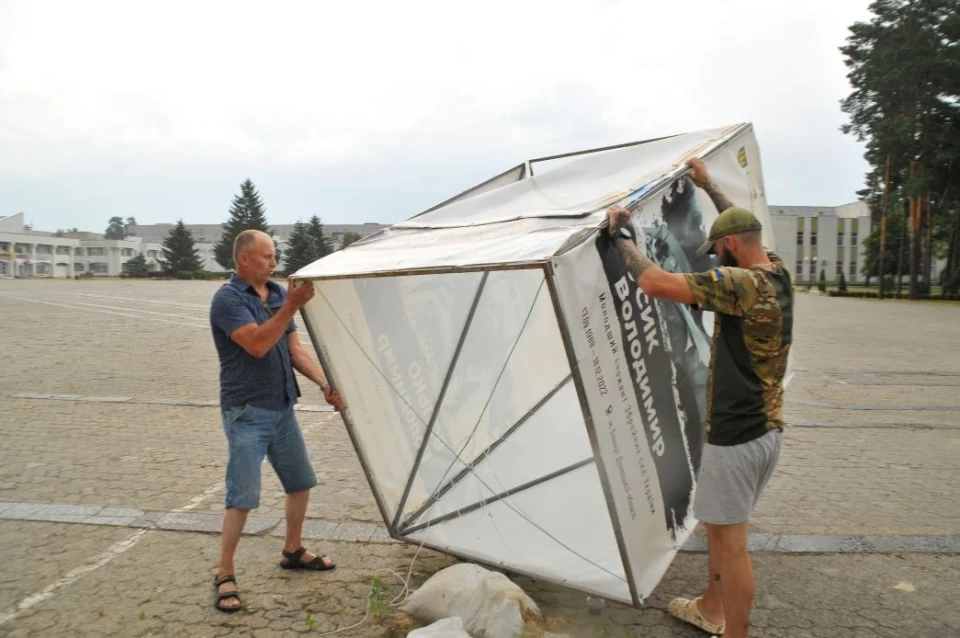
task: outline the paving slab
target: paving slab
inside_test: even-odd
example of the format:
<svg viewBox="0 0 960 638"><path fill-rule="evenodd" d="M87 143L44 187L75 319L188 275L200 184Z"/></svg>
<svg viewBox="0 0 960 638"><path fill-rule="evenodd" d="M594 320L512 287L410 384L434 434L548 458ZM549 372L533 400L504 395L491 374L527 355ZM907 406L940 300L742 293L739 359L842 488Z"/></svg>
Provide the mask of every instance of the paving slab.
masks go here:
<svg viewBox="0 0 960 638"><path fill-rule="evenodd" d="M16 422L43 424L62 445L49 446L37 427L13 429L5 437L6 461L0 465L0 482L8 484L2 495L8 500L97 505L131 509L169 511L182 506L203 490L222 486L225 450L217 409L168 406L103 405L11 399L2 417ZM884 429L808 428L789 428L780 465L758 506L753 525L756 532L777 534L952 536L960 525L960 430L889 428ZM308 509L309 518L382 526L383 522L339 416L332 413L302 413L301 421L319 480ZM282 519L284 493L271 467L264 464L261 506L253 515ZM213 493L194 509L222 516L223 492ZM353 538L370 539L366 527ZM31 514L19 505L16 511L21 518ZM114 424L125 423L118 432Z"/></svg>
<svg viewBox="0 0 960 638"><path fill-rule="evenodd" d="M221 282L1 281L2 288L31 302L0 296L0 314L18 330L0 333L0 351L17 365L0 367L4 409L0 415L0 518L1 602L11 606L74 573L77 577L0 630L15 635L300 635L312 616L316 632L346 627L362 618L370 580L379 572L396 592L391 570L405 574L416 547L379 541L389 538L339 416L329 411L318 391L306 387L298 415L320 480L308 508L310 545L335 556L341 568L317 582L277 570L284 495L269 465L265 465L261 508L252 515L271 523L241 542L240 580L254 605L250 614L226 618L209 609L209 580L218 549L225 447L217 404L217 364L207 321L208 302ZM787 417L803 425L788 430L782 462L756 512L751 539L759 581L755 636L958 636L955 597L960 588L956 541L960 523L960 405L954 390L960 386L960 305L891 303L797 295L795 342L798 376L787 392ZM664 612L670 596L698 592L706 565L702 553L682 552L643 612L610 606L597 617L587 615L582 595L520 579L549 613L566 617L574 635L697 635L673 622ZM451 559L426 552L413 571L416 585ZM340 635L386 635L387 627L374 623ZM98 313L96 305L123 306L128 317ZM160 521L184 531L158 531ZM158 307L172 316L155 322ZM76 523L30 522L31 517ZM98 567L111 548L119 553Z"/></svg>
<svg viewBox="0 0 960 638"><path fill-rule="evenodd" d="M337 571L313 573L291 572L278 568L281 540L271 537L248 537L240 543L237 574L248 610L228 617L211 608L210 584L219 547L216 536L183 532L149 531L138 544L68 585L1 628L8 635L199 635L252 634L261 629L298 634L339 630L362 621L374 576L381 576L388 601L401 592L401 580L392 573L406 574L417 548L404 545L367 545L360 543L326 543L317 549L330 554L338 563ZM951 603L960 589L960 556L906 554L895 556L801 556L760 553L754 559L758 588L751 634L760 638L806 636L863 636L931 638L956 635L960 628L960 611ZM703 636L695 630L681 625L665 612L674 596L697 594L706 577L706 557L702 554L681 554L643 610L607 602L596 616L590 613L585 594L523 577L514 578L540 606L546 616L565 627L571 636ZM452 560L424 549L414 563L411 584L416 587ZM348 636L391 636L391 622L380 617L341 634ZM0 551L15 572L28 571L29 557L15 544ZM40 578L9 589L8 598L27 597L45 585ZM85 534L76 540L92 554L113 538L88 539ZM6 521L1 525L44 526L44 534L51 536L51 524ZM16 537L23 543L39 535L24 526ZM76 533L64 525L58 533ZM54 569L48 576L54 579L60 574Z"/></svg>
<svg viewBox="0 0 960 638"><path fill-rule="evenodd" d="M18 603L64 577L71 571L91 560L115 543L127 538L135 531L128 528L100 527L13 520L2 520L0 524L0 580L0 618L13 611ZM4 635L8 627L0 625L0 635Z"/></svg>

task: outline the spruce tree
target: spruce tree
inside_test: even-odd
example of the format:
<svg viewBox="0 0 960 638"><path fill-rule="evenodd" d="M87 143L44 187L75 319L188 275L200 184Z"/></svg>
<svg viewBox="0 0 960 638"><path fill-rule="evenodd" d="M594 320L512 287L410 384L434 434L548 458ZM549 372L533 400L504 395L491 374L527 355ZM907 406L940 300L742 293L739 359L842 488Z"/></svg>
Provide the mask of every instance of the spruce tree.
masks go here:
<svg viewBox="0 0 960 638"><path fill-rule="evenodd" d="M241 194L234 197L229 218L222 226L223 230L220 240L216 245L214 249L215 260L224 268L228 270L236 269L233 259L233 246L236 236L241 232L249 229L262 231L273 237L274 233L267 225L265 207L252 181L248 179L241 184ZM280 262L280 253L277 249L277 261Z"/></svg>
<svg viewBox="0 0 960 638"><path fill-rule="evenodd" d="M141 253L127 261L124 265L124 271L131 277L146 277L149 270L145 255Z"/></svg>
<svg viewBox="0 0 960 638"><path fill-rule="evenodd" d="M316 260L333 253L329 239L325 236L323 226L319 217L315 215L309 219L308 232L316 247Z"/></svg>
<svg viewBox="0 0 960 638"><path fill-rule="evenodd" d="M170 232L163 242L163 269L170 274L187 271L196 271L202 269L202 262L198 252L195 248L192 235L181 219Z"/></svg>
<svg viewBox="0 0 960 638"><path fill-rule="evenodd" d="M311 226L298 221L295 225L292 233L289 238L286 253L285 272L291 275L301 268L319 259L317 245L311 231Z"/></svg>
<svg viewBox="0 0 960 638"><path fill-rule="evenodd" d="M822 292L826 292L827 288L825 270L821 269L818 284L818 289Z"/></svg>

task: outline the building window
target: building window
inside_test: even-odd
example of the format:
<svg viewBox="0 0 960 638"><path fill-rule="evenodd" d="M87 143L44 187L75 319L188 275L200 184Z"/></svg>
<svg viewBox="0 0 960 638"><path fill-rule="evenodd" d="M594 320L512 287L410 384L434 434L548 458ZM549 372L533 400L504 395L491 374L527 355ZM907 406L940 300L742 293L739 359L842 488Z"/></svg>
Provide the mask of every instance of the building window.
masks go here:
<svg viewBox="0 0 960 638"><path fill-rule="evenodd" d="M843 274L843 270L841 261L836 264L836 274L838 277Z"/></svg>
<svg viewBox="0 0 960 638"><path fill-rule="evenodd" d="M817 233L818 232L815 231L811 232L811 246L817 246Z"/></svg>
<svg viewBox="0 0 960 638"><path fill-rule="evenodd" d="M855 261L851 261L849 267L849 271L851 276L856 275L857 273L857 264Z"/></svg>
<svg viewBox="0 0 960 638"><path fill-rule="evenodd" d="M843 232L839 232L837 238L837 245L839 246L843 246L844 244L844 234Z"/></svg>
<svg viewBox="0 0 960 638"><path fill-rule="evenodd" d="M128 257L132 257L134 252L133 249L128 248L124 248L121 252L122 256Z"/></svg>
<svg viewBox="0 0 960 638"><path fill-rule="evenodd" d="M74 263L74 271L77 272L83 272L84 268L83 264L78 263Z"/></svg>
<svg viewBox="0 0 960 638"><path fill-rule="evenodd" d="M796 267L795 269L796 275L801 276L803 275L803 261L799 259L796 263Z"/></svg>
<svg viewBox="0 0 960 638"><path fill-rule="evenodd" d="M798 231L797 236L797 245L798 245L802 246L804 242L804 232L802 231Z"/></svg>
<svg viewBox="0 0 960 638"><path fill-rule="evenodd" d="M851 235L851 246L857 246L858 244L858 233L856 232L852 232Z"/></svg>
<svg viewBox="0 0 960 638"><path fill-rule="evenodd" d="M106 263L100 262L94 262L90 264L89 269L92 273L97 274L107 274L110 266Z"/></svg>

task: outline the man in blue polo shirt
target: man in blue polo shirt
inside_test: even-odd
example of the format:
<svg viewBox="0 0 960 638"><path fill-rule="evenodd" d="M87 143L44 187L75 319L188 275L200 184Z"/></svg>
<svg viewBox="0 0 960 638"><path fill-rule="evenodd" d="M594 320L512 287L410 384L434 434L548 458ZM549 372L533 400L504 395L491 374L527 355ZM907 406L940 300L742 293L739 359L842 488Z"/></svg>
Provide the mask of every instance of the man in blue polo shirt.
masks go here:
<svg viewBox="0 0 960 638"><path fill-rule="evenodd" d="M268 457L286 493L286 536L280 566L287 569L330 570L336 566L327 556L317 556L302 547L302 530L311 488L318 484L293 407L298 395L294 369L321 387L326 400L339 411L341 404L339 393L331 388L320 368L301 346L293 317L315 294L310 281L294 287L292 277L288 282L288 292L269 279L277 265L274 241L268 234L250 230L239 233L234 244L235 275L214 294L210 314L211 328L220 363L221 414L228 445L225 512L222 530L222 549L213 591L215 608L232 613L242 607L234 572L234 556L249 510L259 507L261 464Z"/></svg>

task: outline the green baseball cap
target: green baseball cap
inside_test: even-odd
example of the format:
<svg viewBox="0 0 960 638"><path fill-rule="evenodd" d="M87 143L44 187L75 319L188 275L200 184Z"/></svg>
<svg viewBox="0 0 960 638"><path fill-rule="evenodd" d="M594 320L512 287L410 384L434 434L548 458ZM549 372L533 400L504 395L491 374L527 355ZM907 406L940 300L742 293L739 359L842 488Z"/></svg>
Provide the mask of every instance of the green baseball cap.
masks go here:
<svg viewBox="0 0 960 638"><path fill-rule="evenodd" d="M708 238L697 251L697 255L715 254L714 248L715 242L726 236L747 232L763 230L759 220L748 210L738 207L731 207L721 213L711 227L710 233Z"/></svg>

